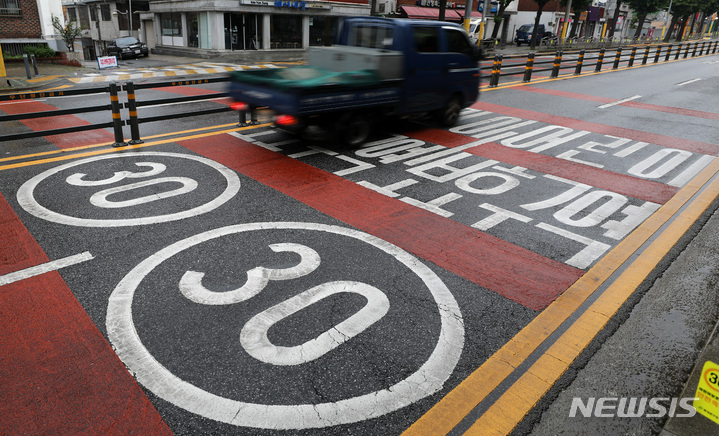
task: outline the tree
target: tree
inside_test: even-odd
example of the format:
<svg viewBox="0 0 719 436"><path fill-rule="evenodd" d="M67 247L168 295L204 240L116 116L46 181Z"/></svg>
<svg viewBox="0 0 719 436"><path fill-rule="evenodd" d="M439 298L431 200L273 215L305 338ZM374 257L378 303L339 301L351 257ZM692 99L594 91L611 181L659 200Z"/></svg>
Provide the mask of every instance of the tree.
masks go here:
<svg viewBox="0 0 719 436"><path fill-rule="evenodd" d="M628 0L627 2L632 10L633 9L637 15L637 28L633 37L638 38L641 34L647 15L666 8L669 2L668 0Z"/></svg>
<svg viewBox="0 0 719 436"><path fill-rule="evenodd" d="M500 25L503 19L504 13L508 5L514 0L498 0L498 8L497 12L493 18L495 24L492 33L491 38L496 39L499 31Z"/></svg>
<svg viewBox="0 0 719 436"><path fill-rule="evenodd" d="M69 52L74 52L74 40L80 37L82 31L81 29L74 20L70 20L64 26L60 21L59 17L52 15L51 18L54 29L58 32L65 43L67 47Z"/></svg>
<svg viewBox="0 0 719 436"><path fill-rule="evenodd" d="M573 10L572 26L568 34L567 32L567 37L571 38L575 36L577 31L577 28L579 24L579 17L581 13L587 10L592 4L593 0L572 0L572 12ZM559 4L566 9L567 5L567 0L561 0Z"/></svg>
<svg viewBox="0 0 719 436"><path fill-rule="evenodd" d="M538 36L538 31L541 18L542 10L550 0L534 0L538 6L538 10L535 19L532 36L530 44L531 49L535 48L537 42Z"/></svg>

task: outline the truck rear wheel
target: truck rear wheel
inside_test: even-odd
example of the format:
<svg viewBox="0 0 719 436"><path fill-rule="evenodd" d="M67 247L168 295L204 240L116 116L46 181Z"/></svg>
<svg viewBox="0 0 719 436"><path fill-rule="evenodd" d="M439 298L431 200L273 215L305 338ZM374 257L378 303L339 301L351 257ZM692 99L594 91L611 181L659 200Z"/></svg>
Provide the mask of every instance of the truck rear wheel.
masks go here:
<svg viewBox="0 0 719 436"><path fill-rule="evenodd" d="M450 98L446 104L442 109L438 111L437 116L437 120L442 127L452 127L457 123L461 109L461 97L456 94Z"/></svg>
<svg viewBox="0 0 719 436"><path fill-rule="evenodd" d="M368 116L361 113L348 113L341 116L336 128L340 138L345 145L352 146L357 146L365 142L369 136L371 131L371 124Z"/></svg>

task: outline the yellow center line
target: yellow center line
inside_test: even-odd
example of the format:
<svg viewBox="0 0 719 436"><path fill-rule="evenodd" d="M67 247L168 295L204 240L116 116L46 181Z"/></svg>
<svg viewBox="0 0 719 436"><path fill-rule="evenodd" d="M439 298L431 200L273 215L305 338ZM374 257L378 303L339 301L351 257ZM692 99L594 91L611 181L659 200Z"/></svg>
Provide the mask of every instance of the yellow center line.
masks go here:
<svg viewBox="0 0 719 436"><path fill-rule="evenodd" d="M501 348L402 434L407 435L447 434L458 424L545 341L562 324L624 263L651 237L681 209L719 170L719 158L715 158L705 169L627 237ZM634 290L644 277L655 267L657 263L685 232L682 228L690 226L717 196L719 181L715 181L666 229L652 245L639 256L622 276L606 290L603 294L517 382L478 420L470 430L470 434L507 434L515 427L565 370Z"/></svg>
<svg viewBox="0 0 719 436"><path fill-rule="evenodd" d="M271 125L270 123L266 123L244 127L240 127L193 135L186 136L178 138L172 138L140 144L124 146L122 147L97 150L82 153L78 153L31 161L5 165L0 167L0 171L5 170L31 166L74 159L112 153L141 148L162 144L185 141L186 140L195 139L228 133L254 129ZM91 147L97 147L101 145L94 145Z"/></svg>
<svg viewBox="0 0 719 436"><path fill-rule="evenodd" d="M106 143L101 143L69 148L55 150L44 152L16 156L4 158L0 158L0 162L26 159L56 154L71 153L76 151L107 146L112 144L115 142L104 142ZM175 136L204 131L208 130L225 128L238 125L236 123L228 123L230 124L225 124L174 132L160 134L142 137L145 139L151 139L170 136Z"/></svg>
<svg viewBox="0 0 719 436"><path fill-rule="evenodd" d="M507 434L511 432L549 389L564 373L569 366L589 344L663 258L716 198L719 194L719 180L715 180L673 221L666 228L659 236L602 294L532 366L479 418L465 434L472 435ZM719 159L715 159L705 175L713 176L719 169Z"/></svg>

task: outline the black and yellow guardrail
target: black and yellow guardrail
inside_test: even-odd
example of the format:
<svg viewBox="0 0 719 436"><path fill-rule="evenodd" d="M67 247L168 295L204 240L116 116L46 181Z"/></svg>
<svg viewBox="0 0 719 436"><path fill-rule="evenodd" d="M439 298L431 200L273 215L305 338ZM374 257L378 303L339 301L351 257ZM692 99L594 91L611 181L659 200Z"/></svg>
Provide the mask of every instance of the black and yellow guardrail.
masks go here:
<svg viewBox="0 0 719 436"><path fill-rule="evenodd" d="M501 54L495 54L492 67L482 67L483 70L491 70L489 82L490 88L499 86L500 77L523 75L522 82L531 82L533 72L550 72L550 78L557 78L561 69L565 52L559 50L555 52L554 60L540 61L535 60L535 53L531 52L527 56L526 61L523 65L518 63L505 67L505 72L501 71L503 62L506 58ZM653 50L653 63L659 63L662 57L668 62L673 55L675 61L682 57L686 60L691 50L691 57L715 54L719 47L719 41L689 42L691 43L649 45L645 46L642 58L642 65L648 64ZM601 48L596 51L596 56L587 57L587 51L583 49L572 54L578 54L574 68L574 75L581 75L583 67L594 67L594 72L601 72L603 67L607 48ZM633 67L638 49L635 45L626 59L622 46L616 49L612 69L618 69L622 63L626 61L626 67ZM546 65L551 64L549 68L536 68L536 66ZM572 65L565 63L564 68L572 68ZM584 61L596 61L588 65Z"/></svg>
<svg viewBox="0 0 719 436"><path fill-rule="evenodd" d="M143 123L237 110L237 108L229 105L216 108L142 117L138 117L138 108L175 103L216 99L229 96L227 92L217 92L201 95L165 98L141 101L136 100L136 89L152 89L176 86L198 85L230 81L228 77L216 77L200 79L136 84L130 81L122 85L111 83L106 86L72 90L33 92L20 94L0 95L0 101L14 101L105 93L110 95L110 104L68 109L61 109L11 115L0 116L0 122L21 120L102 111L111 111L111 118L109 122L4 135L0 135L0 142L108 128L112 128L116 147L143 143L140 134L139 124ZM240 108L238 126L258 124L256 108ZM126 142L123 133L123 126L130 126L131 140ZM119 92L126 91L127 103L120 103ZM128 118L123 121L121 111L128 108ZM250 110L251 122L246 121L246 110Z"/></svg>

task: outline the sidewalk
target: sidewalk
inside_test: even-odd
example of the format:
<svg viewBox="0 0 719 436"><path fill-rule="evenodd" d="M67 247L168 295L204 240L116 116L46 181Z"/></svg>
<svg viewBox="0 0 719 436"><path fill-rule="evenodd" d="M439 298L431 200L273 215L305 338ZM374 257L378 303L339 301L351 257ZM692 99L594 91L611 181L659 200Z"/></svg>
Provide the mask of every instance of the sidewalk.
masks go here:
<svg viewBox="0 0 719 436"><path fill-rule="evenodd" d="M5 63L7 77L0 77L0 95L33 90L44 90L62 85L71 86L78 83L88 83L93 82L92 77L125 75L131 72L144 74L144 77L177 76L219 72L217 71L206 71L201 67L205 64L211 64L220 62L226 64L218 68L220 72L246 68L232 61L231 56L222 57L211 59L202 59L191 57L152 54L148 57L121 61L118 68L100 70L96 61L80 61L82 67L77 67L55 64L48 64L38 63L38 75L34 75L34 68L30 66L31 78L28 79L24 63ZM151 74L155 71L170 70L162 74Z"/></svg>

